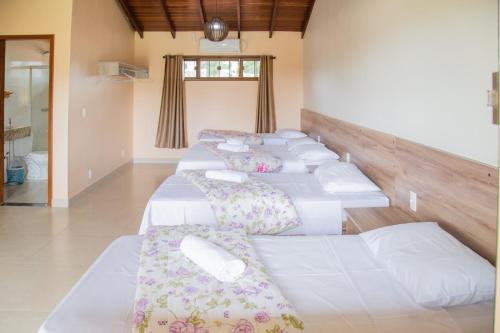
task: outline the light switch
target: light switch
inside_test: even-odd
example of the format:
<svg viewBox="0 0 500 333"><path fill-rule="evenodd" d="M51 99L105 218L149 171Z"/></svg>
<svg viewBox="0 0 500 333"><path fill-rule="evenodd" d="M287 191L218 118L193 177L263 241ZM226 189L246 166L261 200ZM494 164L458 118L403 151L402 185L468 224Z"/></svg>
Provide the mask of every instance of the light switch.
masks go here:
<svg viewBox="0 0 500 333"><path fill-rule="evenodd" d="M411 191L410 192L410 209L415 212L417 211L417 194L415 192Z"/></svg>

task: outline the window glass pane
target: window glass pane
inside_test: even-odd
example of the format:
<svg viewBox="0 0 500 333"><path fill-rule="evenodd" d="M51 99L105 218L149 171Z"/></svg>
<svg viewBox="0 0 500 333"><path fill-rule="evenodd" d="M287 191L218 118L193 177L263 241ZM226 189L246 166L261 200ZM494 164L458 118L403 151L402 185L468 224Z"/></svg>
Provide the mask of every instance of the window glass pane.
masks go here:
<svg viewBox="0 0 500 333"><path fill-rule="evenodd" d="M239 60L233 60L231 61L230 62L230 77L239 77Z"/></svg>
<svg viewBox="0 0 500 333"><path fill-rule="evenodd" d="M187 78L195 78L196 76L196 61L192 60L188 60L184 61L184 77Z"/></svg>
<svg viewBox="0 0 500 333"><path fill-rule="evenodd" d="M256 60L255 63L255 77L259 77L260 75L260 60Z"/></svg>
<svg viewBox="0 0 500 333"><path fill-rule="evenodd" d="M254 77L255 67L255 61L253 60L243 60L243 77Z"/></svg>
<svg viewBox="0 0 500 333"><path fill-rule="evenodd" d="M209 77L218 77L219 75L218 67L219 65L219 61L210 61L210 66Z"/></svg>
<svg viewBox="0 0 500 333"><path fill-rule="evenodd" d="M227 60L221 60L223 61L219 61L219 77L229 77L230 66L230 62Z"/></svg>
<svg viewBox="0 0 500 333"><path fill-rule="evenodd" d="M260 65L260 60L243 60L243 64L244 68L243 73L243 77L248 77L250 78L255 77L259 77Z"/></svg>
<svg viewBox="0 0 500 333"><path fill-rule="evenodd" d="M200 77L205 77L203 78L209 77L209 61L203 60L201 60L200 63Z"/></svg>

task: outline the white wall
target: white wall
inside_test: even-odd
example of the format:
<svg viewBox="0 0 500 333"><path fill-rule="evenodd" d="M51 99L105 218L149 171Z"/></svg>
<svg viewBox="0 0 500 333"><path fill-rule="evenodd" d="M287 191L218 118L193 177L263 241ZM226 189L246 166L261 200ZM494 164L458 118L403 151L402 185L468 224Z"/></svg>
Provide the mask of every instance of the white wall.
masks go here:
<svg viewBox="0 0 500 333"><path fill-rule="evenodd" d="M491 124L491 109L486 106L486 91L491 88L491 74L498 70L497 0L378 0L317 0L304 41L304 107L326 115L392 134L491 165L497 165L498 153L498 128Z"/></svg>

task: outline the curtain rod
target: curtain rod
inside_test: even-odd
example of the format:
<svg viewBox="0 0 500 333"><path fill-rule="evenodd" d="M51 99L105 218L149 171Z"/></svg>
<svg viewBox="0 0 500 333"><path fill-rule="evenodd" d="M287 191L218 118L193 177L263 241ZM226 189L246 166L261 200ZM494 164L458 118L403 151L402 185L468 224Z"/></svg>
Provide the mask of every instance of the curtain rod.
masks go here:
<svg viewBox="0 0 500 333"><path fill-rule="evenodd" d="M226 55L183 55L182 54L183 58L204 58L202 57L211 58L220 58L224 59L239 58L259 58L264 55L230 55L224 56ZM163 55L164 60L165 58L173 56L174 55ZM277 58L275 56L271 56L272 60Z"/></svg>

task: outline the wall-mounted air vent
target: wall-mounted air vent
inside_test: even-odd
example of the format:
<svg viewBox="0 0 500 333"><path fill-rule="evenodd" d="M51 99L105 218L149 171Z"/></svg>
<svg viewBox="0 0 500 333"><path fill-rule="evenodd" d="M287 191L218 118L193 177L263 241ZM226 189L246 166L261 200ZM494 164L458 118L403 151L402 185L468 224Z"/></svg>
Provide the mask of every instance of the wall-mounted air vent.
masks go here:
<svg viewBox="0 0 500 333"><path fill-rule="evenodd" d="M132 79L149 79L149 70L132 65L122 63L118 62L99 62L98 69L99 74L104 76L115 77L122 77Z"/></svg>
<svg viewBox="0 0 500 333"><path fill-rule="evenodd" d="M213 42L207 39L200 39L200 53L217 54L238 54L241 52L240 47L240 39L227 39L223 41L219 42Z"/></svg>

